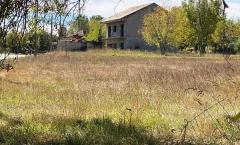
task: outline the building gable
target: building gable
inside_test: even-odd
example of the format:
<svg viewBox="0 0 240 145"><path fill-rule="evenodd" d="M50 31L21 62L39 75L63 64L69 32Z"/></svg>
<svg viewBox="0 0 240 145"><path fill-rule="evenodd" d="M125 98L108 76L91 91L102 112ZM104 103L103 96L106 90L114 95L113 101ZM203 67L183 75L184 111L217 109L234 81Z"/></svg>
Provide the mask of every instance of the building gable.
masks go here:
<svg viewBox="0 0 240 145"><path fill-rule="evenodd" d="M146 4L137 6L131 7L126 10L120 12L110 17L103 20L102 22L105 23L111 23L121 21L126 18L148 7L152 7L152 6L156 7L160 6L155 3L149 3L151 4Z"/></svg>

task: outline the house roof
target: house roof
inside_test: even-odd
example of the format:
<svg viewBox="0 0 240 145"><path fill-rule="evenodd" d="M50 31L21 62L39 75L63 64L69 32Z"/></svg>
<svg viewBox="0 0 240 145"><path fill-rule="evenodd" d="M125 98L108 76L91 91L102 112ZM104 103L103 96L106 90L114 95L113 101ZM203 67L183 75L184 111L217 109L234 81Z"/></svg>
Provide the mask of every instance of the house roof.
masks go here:
<svg viewBox="0 0 240 145"><path fill-rule="evenodd" d="M140 5L132 7L131 7L125 10L115 14L115 15L112 16L108 18L106 18L101 22L106 23L107 23L120 20L132 14L145 8L151 5L154 5L159 6L155 3L150 3L146 4Z"/></svg>

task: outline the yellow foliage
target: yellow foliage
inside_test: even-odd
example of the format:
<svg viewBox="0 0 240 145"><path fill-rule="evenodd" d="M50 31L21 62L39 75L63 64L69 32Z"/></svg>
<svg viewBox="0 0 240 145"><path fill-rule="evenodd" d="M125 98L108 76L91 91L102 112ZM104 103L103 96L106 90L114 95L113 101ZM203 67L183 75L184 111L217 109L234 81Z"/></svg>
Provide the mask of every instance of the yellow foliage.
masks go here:
<svg viewBox="0 0 240 145"><path fill-rule="evenodd" d="M148 44L158 46L156 47L160 47L161 42L165 40L167 40L169 32L171 28L170 18L168 12L162 8L159 7L152 13L145 16L144 21L144 25L142 31L142 33L143 37Z"/></svg>
<svg viewBox="0 0 240 145"><path fill-rule="evenodd" d="M194 31L191 27L187 20L187 18L182 7L175 7L168 11L167 11L161 8L156 9L156 11L150 14L145 16L144 22L144 26L142 32L142 34L146 42L151 45L156 45L154 46L160 47L161 43L164 42L172 45L179 48L185 47L189 45L194 39Z"/></svg>

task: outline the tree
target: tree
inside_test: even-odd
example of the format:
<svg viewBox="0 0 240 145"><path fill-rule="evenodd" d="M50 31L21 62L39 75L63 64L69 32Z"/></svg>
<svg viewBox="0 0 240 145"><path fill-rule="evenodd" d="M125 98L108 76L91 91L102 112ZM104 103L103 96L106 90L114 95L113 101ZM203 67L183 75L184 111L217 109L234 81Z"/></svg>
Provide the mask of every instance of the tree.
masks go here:
<svg viewBox="0 0 240 145"><path fill-rule="evenodd" d="M214 47L214 52L227 53L236 53L236 50L234 50L234 47L239 47L238 46L238 44L235 45L235 43L238 43L238 40L240 36L240 24L231 20L222 20L218 22L215 32L211 35L211 39L209 40L210 44ZM235 48L237 49L239 48Z"/></svg>
<svg viewBox="0 0 240 145"><path fill-rule="evenodd" d="M97 15L93 16L89 19L91 20L102 21L103 19L104 18L100 15Z"/></svg>
<svg viewBox="0 0 240 145"><path fill-rule="evenodd" d="M88 22L89 29L89 33L87 34L85 39L88 41L92 41L99 42L103 40L101 39L105 36L104 35L102 32L104 31L102 31L104 27L101 23L101 22L103 18L104 17L98 16L93 16L92 18L91 16L89 23Z"/></svg>
<svg viewBox="0 0 240 145"><path fill-rule="evenodd" d="M149 14L144 17L144 19L142 31L141 30L144 40L150 45L152 45L156 46L160 48L161 53L165 53L166 48L168 43L170 39L170 33L172 32L173 24L172 25L173 18L168 11L162 8L157 8L154 12Z"/></svg>
<svg viewBox="0 0 240 145"><path fill-rule="evenodd" d="M68 31L68 34L74 34L80 30L83 30L84 32L88 32L89 28L88 24L89 22L88 18L86 17L88 16L82 15L78 16L70 25L70 27Z"/></svg>
<svg viewBox="0 0 240 145"><path fill-rule="evenodd" d="M186 16L184 9L181 7L174 7L167 11L159 8L154 12L146 16L144 20L144 24L142 34L144 38L150 45L154 45L161 48L161 51L164 53L166 47L169 45L173 46L182 50L183 49L189 46L195 41L194 32L189 23Z"/></svg>
<svg viewBox="0 0 240 145"><path fill-rule="evenodd" d="M22 36L22 34L18 32L13 30L14 31L10 31L7 35L6 39L7 45L8 50L13 53L23 53L26 51L23 48L24 46L27 42L27 40L26 36Z"/></svg>
<svg viewBox="0 0 240 145"><path fill-rule="evenodd" d="M181 50L182 50L192 45L193 43L196 39L194 32L194 31L190 25L189 21L187 19L186 13L182 7L173 7L169 12L173 19L173 26L172 33L170 33L170 37L171 45L172 45L177 48Z"/></svg>
<svg viewBox="0 0 240 145"><path fill-rule="evenodd" d="M23 25L27 23L26 19L28 11L28 4L31 3L27 0L21 0L23 1L17 0L3 0L5 1L1 1L0 8L0 51L2 53L9 53L8 49L6 48L7 46L7 40L6 38L8 33L7 32L13 29L22 33L24 33L26 27ZM0 70L5 69L9 71L9 70L13 68L11 64L5 62L7 54L6 56L2 59L0 59Z"/></svg>
<svg viewBox="0 0 240 145"><path fill-rule="evenodd" d="M51 38L50 34L43 30L39 28L35 29L37 30L31 30L27 35L26 33L26 37L29 42L30 47L34 47L37 43L39 50L39 52L43 52L48 51L52 48L50 48L51 46ZM36 43L35 40L36 42L36 37L38 38Z"/></svg>
<svg viewBox="0 0 240 145"><path fill-rule="evenodd" d="M7 32L12 31L12 30L16 31L17 37L24 37L28 30L33 31L33 30L37 31L41 24L42 26L42 30L46 29L45 24L48 23L45 18L51 16L51 33L53 30L53 24L55 25L56 29L59 29L59 32L62 32L62 28L66 26L66 22L75 19L74 13L75 14L77 10L80 14L84 7L87 0L47 0L49 1L43 0L5 0L1 1L0 10L0 51L5 53L9 53L9 50L5 48L10 44L7 40ZM39 50L37 42L42 38L38 38L37 32L35 32L35 44L32 49ZM6 65L4 64L6 57L0 61L0 69L4 69ZM28 22L32 23L32 27L27 29ZM20 49L17 47L12 47L11 51L15 51L14 48ZM62 33L59 33L59 39ZM34 51L36 56L37 51ZM50 37L52 38L52 32ZM25 47L23 45L19 47ZM55 20L54 23L53 19Z"/></svg>
<svg viewBox="0 0 240 145"><path fill-rule="evenodd" d="M19 1L15 0L17 1L1 1L0 10L0 31L1 35L0 36L0 48L2 48L6 47L6 39L7 33L8 31L13 29L13 28L18 31L22 29L24 29L24 27L19 27L18 23L19 24L23 24L26 22L27 8L28 1L26 0Z"/></svg>
<svg viewBox="0 0 240 145"><path fill-rule="evenodd" d="M194 30L197 38L195 45L196 51L197 49L200 54L204 54L205 53L205 49L208 44L208 40L210 36L215 30L218 22L221 17L221 3L218 1L210 0L192 0L188 2L184 1L183 5L187 14L187 17L189 21L191 26Z"/></svg>

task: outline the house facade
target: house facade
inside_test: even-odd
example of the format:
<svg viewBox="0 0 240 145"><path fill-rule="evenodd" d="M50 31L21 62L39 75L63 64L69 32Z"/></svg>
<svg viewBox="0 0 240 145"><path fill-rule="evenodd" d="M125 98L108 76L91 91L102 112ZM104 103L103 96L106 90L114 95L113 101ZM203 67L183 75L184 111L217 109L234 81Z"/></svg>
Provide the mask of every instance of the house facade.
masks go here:
<svg viewBox="0 0 240 145"><path fill-rule="evenodd" d="M153 47L151 48L144 40L141 34L141 30L143 25L144 16L154 11L158 6L155 2L150 4L146 4L138 6L132 7L126 10L116 14L114 16L107 18L103 20L103 23L106 24L107 30L106 38L104 39L107 47L109 48L128 49L153 49Z"/></svg>

